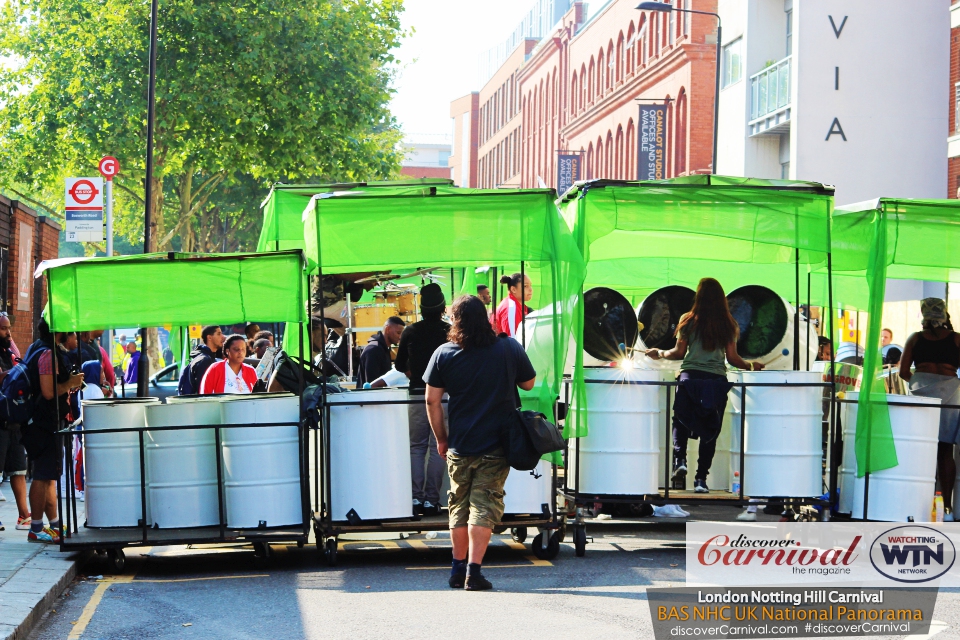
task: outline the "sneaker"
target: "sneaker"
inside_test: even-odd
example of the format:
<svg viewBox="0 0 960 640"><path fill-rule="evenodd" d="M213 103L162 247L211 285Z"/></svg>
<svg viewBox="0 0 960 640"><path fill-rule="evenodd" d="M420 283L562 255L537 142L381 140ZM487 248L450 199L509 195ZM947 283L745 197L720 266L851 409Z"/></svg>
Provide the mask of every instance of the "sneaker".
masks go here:
<svg viewBox="0 0 960 640"><path fill-rule="evenodd" d="M473 591L488 590L493 588L493 586L481 573L466 576L464 587L465 590Z"/></svg>
<svg viewBox="0 0 960 640"><path fill-rule="evenodd" d="M698 479L695 479L694 486L694 491L697 493L709 493L709 490L704 479Z"/></svg>
<svg viewBox="0 0 960 640"><path fill-rule="evenodd" d="M18 518L16 526L16 530L20 530L29 531L31 524L31 516L27 516L22 518Z"/></svg>
<svg viewBox="0 0 960 640"><path fill-rule="evenodd" d="M466 577L466 568L462 572L452 573L448 581L449 587L455 589L463 589L465 585Z"/></svg>
<svg viewBox="0 0 960 640"><path fill-rule="evenodd" d="M0 491L0 502L7 501L7 499L3 493L4 492Z"/></svg>
<svg viewBox="0 0 960 640"><path fill-rule="evenodd" d="M60 539L60 533L59 531L48 526L44 526L43 530L51 539L53 543L59 544L61 540Z"/></svg>
<svg viewBox="0 0 960 640"><path fill-rule="evenodd" d="M424 506L419 500L415 499L413 501L413 515L418 517L424 515Z"/></svg>
<svg viewBox="0 0 960 640"><path fill-rule="evenodd" d="M674 462L674 470L672 475L671 480L676 481L682 480L686 477L687 473L687 468L686 459L681 458L677 458Z"/></svg>
<svg viewBox="0 0 960 640"><path fill-rule="evenodd" d="M754 512L746 511L746 510L737 515L737 521L751 522L755 522L757 519L757 514Z"/></svg>
<svg viewBox="0 0 960 640"><path fill-rule="evenodd" d="M429 501L424 501L422 509L422 515L427 516L436 516L440 514L440 506L434 504Z"/></svg>
<svg viewBox="0 0 960 640"><path fill-rule="evenodd" d="M42 530L38 533L31 531L28 534L28 542L49 543L54 543L52 538L46 531Z"/></svg>

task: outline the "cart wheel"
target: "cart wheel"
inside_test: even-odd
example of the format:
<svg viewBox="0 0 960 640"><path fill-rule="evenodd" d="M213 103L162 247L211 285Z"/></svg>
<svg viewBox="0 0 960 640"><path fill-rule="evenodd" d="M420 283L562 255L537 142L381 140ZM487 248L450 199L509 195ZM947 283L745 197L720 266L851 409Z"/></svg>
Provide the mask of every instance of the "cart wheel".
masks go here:
<svg viewBox="0 0 960 640"><path fill-rule="evenodd" d="M329 566L334 567L337 565L337 556L338 544L336 538L328 538L325 543L325 555Z"/></svg>
<svg viewBox="0 0 960 640"><path fill-rule="evenodd" d="M528 532L527 527L521 526L519 527L515 527L510 530L512 539L516 542L523 544L526 541Z"/></svg>
<svg viewBox="0 0 960 640"><path fill-rule="evenodd" d="M573 540L575 548L575 555L578 557L585 557L586 537L585 525L576 525L573 529Z"/></svg>
<svg viewBox="0 0 960 640"><path fill-rule="evenodd" d="M297 541L297 547L301 549L305 546L305 541L302 539L301 539Z"/></svg>
<svg viewBox="0 0 960 640"><path fill-rule="evenodd" d="M264 568L268 564L271 554L271 549L269 544L264 542L256 541L253 543L254 555L254 564L259 568Z"/></svg>
<svg viewBox="0 0 960 640"><path fill-rule="evenodd" d="M125 555L123 549L109 549L107 553L111 565L115 572L122 572L125 566Z"/></svg>
<svg viewBox="0 0 960 640"><path fill-rule="evenodd" d="M532 549L535 555L538 559L549 560L556 558L559 553L560 543L559 533L555 532L548 539L547 547L543 549L542 542L544 533L540 532L534 538L532 544Z"/></svg>

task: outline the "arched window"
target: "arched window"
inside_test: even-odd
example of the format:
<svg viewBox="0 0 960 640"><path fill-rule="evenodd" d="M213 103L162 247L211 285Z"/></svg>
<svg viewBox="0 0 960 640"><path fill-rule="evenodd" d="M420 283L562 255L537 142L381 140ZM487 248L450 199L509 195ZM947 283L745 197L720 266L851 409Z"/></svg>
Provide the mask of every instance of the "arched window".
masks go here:
<svg viewBox="0 0 960 640"><path fill-rule="evenodd" d="M582 65L580 75L580 87L579 106L579 110L582 111L586 103L587 85L587 74L585 65Z"/></svg>
<svg viewBox="0 0 960 640"><path fill-rule="evenodd" d="M618 83L623 81L625 70L625 63L624 36L622 32L620 32L617 42L616 49L616 79Z"/></svg>
<svg viewBox="0 0 960 640"><path fill-rule="evenodd" d="M571 83L571 89L569 101L571 114L577 114L577 109L576 102L578 94L578 78L576 74L574 74Z"/></svg>
<svg viewBox="0 0 960 640"><path fill-rule="evenodd" d="M614 145L612 132L608 129L605 146L605 175L608 177L614 177L615 163L613 156L614 154Z"/></svg>
<svg viewBox="0 0 960 640"><path fill-rule="evenodd" d="M674 153L675 157L674 162L675 171L676 175L681 175L687 172L686 161L687 139L687 98L684 87L681 89L676 102L676 129Z"/></svg>
<svg viewBox="0 0 960 640"><path fill-rule="evenodd" d="M605 177L603 166L603 145L602 138L598 138L596 147L595 166L594 179L601 179Z"/></svg>
<svg viewBox="0 0 960 640"><path fill-rule="evenodd" d="M597 85L596 80L596 69L595 60L592 56L589 65L589 74L588 101L592 102L594 98Z"/></svg>
<svg viewBox="0 0 960 640"><path fill-rule="evenodd" d="M598 96L602 96L607 87L604 74L605 64L605 58L603 50L601 49L598 54L597 60L598 78L596 89L596 93Z"/></svg>
<svg viewBox="0 0 960 640"><path fill-rule="evenodd" d="M584 179L589 180L593 179L594 175L593 167L594 157L594 149L592 141L587 148L584 168Z"/></svg>
<svg viewBox="0 0 960 640"><path fill-rule="evenodd" d="M625 147L627 174L625 179L632 180L636 180L638 176L635 164L637 156L637 150L636 131L632 117L628 122Z"/></svg>
<svg viewBox="0 0 960 640"><path fill-rule="evenodd" d="M661 44L661 12L655 12L651 18L653 22L653 31L651 41L651 57L658 56Z"/></svg>
<svg viewBox="0 0 960 640"><path fill-rule="evenodd" d="M624 179L624 134L622 126L618 126L616 137L615 158L615 177L618 179Z"/></svg>
<svg viewBox="0 0 960 640"><path fill-rule="evenodd" d="M640 17L638 27L636 48L636 63L638 69L643 67L647 59L647 43L648 39L646 35L648 28L647 18L645 14Z"/></svg>
<svg viewBox="0 0 960 640"><path fill-rule="evenodd" d="M607 55L608 62L605 71L608 87L612 87L614 83L614 70L615 60L614 55L615 55L613 42L611 39L608 44Z"/></svg>
<svg viewBox="0 0 960 640"><path fill-rule="evenodd" d="M632 52L636 44L636 37L634 24L631 20L627 34L627 39L625 47L626 65L626 73L628 76L633 74L635 67L635 57Z"/></svg>

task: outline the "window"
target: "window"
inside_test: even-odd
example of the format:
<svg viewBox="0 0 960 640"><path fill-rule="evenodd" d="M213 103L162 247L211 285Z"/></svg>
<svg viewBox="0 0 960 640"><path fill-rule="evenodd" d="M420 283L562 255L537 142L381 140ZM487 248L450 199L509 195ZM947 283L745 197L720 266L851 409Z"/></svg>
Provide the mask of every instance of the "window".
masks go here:
<svg viewBox="0 0 960 640"><path fill-rule="evenodd" d="M676 30L676 22L675 18L676 12L671 10L668 14L668 40L671 45L674 43ZM670 4L676 4L675 0Z"/></svg>
<svg viewBox="0 0 960 640"><path fill-rule="evenodd" d="M722 47L722 86L727 87L741 80L743 73L742 56L741 52L742 38L738 38Z"/></svg>
<svg viewBox="0 0 960 640"><path fill-rule="evenodd" d="M955 131L960 133L960 83L955 84Z"/></svg>
<svg viewBox="0 0 960 640"><path fill-rule="evenodd" d="M790 56L792 53L792 9L786 11L786 51L785 56Z"/></svg>

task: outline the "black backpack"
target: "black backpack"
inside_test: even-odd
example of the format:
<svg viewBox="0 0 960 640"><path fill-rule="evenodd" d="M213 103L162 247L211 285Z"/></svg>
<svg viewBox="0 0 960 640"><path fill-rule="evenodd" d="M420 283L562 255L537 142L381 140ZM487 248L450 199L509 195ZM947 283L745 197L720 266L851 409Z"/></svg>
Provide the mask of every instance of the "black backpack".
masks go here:
<svg viewBox="0 0 960 640"><path fill-rule="evenodd" d="M34 343L29 348L24 358L11 369L0 383L0 420L10 423L25 425L29 423L33 416L40 394L38 362L40 355L50 347Z"/></svg>

